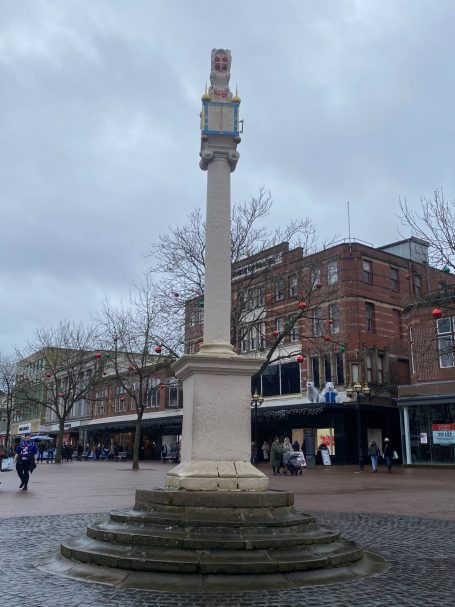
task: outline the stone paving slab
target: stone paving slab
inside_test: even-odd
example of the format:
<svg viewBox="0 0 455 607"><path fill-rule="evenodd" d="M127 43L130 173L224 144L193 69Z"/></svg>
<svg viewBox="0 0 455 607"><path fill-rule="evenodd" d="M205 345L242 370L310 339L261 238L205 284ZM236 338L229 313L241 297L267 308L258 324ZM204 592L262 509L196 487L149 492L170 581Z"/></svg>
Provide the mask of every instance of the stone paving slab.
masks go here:
<svg viewBox="0 0 455 607"><path fill-rule="evenodd" d="M383 574L363 579L324 586L256 592L239 592L239 586L228 593L204 595L178 592L177 581L181 582L183 576L176 576L176 593L116 588L78 581L44 573L32 566L33 561L50 550L58 551L61 541L70 536L82 536L88 523L107 520L107 512L112 509L133 507L135 488L150 489L163 486L166 472L173 466L156 462L145 462L139 471L130 471L131 463L75 462L59 466L43 464L33 473L28 492L19 491L17 475L13 472L0 474L0 586L2 605L22 607L25 602L46 607L225 607L248 606L255 607L312 607L319 605L336 607L452 607L455 570L455 471L447 469L407 469L396 467L390 476L382 470L373 476L367 467L362 474L352 467L319 468L305 471L301 477L270 477L270 489L294 491L296 508L315 515L321 524L335 526L345 539L358 541L365 549L378 553L390 561L390 568Z"/></svg>
<svg viewBox="0 0 455 607"><path fill-rule="evenodd" d="M63 538L83 532L87 524L101 519L99 514L76 514L5 518L0 521L0 562L2 603L11 607L22 606L25 598L27 603L49 607L151 607L160 606L205 607L247 605L254 607L268 607L288 605L302 607L326 604L332 607L378 607L386 605L397 607L453 607L453 583L455 568L455 521L359 513L331 513L317 516L322 523L336 526L347 540L357 540L366 549L379 553L390 561L390 568L384 574L354 581L313 587L250 593L237 591L233 588L231 593L189 594L114 588L91 583L86 583L44 573L32 566L31 562L51 549L57 551ZM180 575L180 585L185 579Z"/></svg>

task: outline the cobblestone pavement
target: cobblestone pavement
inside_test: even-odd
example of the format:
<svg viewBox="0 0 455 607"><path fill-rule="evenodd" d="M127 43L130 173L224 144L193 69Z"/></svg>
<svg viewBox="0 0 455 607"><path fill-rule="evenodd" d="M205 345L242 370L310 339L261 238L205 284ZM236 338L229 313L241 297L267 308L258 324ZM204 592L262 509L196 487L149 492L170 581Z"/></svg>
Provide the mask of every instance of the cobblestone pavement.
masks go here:
<svg viewBox="0 0 455 607"><path fill-rule="evenodd" d="M395 607L453 607L453 582L455 570L455 521L374 514L350 513L333 513L317 514L319 521L334 524L346 539L355 539L365 548L379 553L390 561L390 568L383 574L350 582L301 589L198 595L123 589L81 582L44 573L31 565L42 550L57 549L63 537L83 533L88 522L105 518L97 514L71 514L6 518L0 519L0 585L2 604L11 607L19 607L25 603L50 607L143 607L147 606L186 607L244 606L259 607L311 607L322 604L334 607L381 607L391 605Z"/></svg>
<svg viewBox="0 0 455 607"><path fill-rule="evenodd" d="M121 589L77 581L41 572L32 565L41 552L57 551L63 538L84 533L89 521L107 519L106 511L133 505L135 488L149 489L163 486L166 473L173 466L154 462L141 463L141 471L131 471L131 463L107 463L74 462L60 466L41 464L33 475L28 492L19 491L16 472L1 473L0 500L0 593L2 606L21 607L25 602L44 607L179 607L232 607L247 605L254 607L313 607L319 605L334 607L452 607L455 569L455 470L398 468L390 475L383 472L373 475L368 468L359 474L357 468L336 466L305 471L302 477L270 477L270 489L295 491L296 508L315 514L320 522L334 524L346 539L355 539L366 549L380 554L390 561L390 568L381 575L338 584L300 589L242 593L196 595ZM262 466L264 471L270 475L270 466Z"/></svg>

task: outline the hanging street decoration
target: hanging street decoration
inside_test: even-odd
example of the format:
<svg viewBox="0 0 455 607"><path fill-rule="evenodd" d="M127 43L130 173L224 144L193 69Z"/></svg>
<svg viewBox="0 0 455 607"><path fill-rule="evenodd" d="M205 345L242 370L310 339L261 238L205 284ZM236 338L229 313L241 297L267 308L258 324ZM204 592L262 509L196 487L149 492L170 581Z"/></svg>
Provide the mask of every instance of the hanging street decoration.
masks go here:
<svg viewBox="0 0 455 607"><path fill-rule="evenodd" d="M434 310L433 308L432 314L435 319L437 319L441 318L442 314L442 311L440 309L436 308Z"/></svg>

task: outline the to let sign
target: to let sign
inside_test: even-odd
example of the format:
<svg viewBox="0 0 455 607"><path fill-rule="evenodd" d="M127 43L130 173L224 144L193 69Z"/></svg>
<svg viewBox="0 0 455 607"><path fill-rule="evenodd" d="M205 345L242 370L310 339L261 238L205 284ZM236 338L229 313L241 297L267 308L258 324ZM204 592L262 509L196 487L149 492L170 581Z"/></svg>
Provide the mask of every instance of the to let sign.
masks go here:
<svg viewBox="0 0 455 607"><path fill-rule="evenodd" d="M450 423L446 424L432 424L433 442L434 444L447 445L451 445L455 444L455 423Z"/></svg>

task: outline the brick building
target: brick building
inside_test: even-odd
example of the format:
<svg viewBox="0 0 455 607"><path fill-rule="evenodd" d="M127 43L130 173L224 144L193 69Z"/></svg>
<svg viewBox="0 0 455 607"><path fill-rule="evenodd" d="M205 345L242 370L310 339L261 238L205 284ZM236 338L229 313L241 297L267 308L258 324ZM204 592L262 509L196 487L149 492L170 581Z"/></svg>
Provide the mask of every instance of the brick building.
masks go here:
<svg viewBox="0 0 455 607"><path fill-rule="evenodd" d="M369 440L374 437L381 442L385 435L392 435L399 450L400 436L398 412L393 399L397 391L397 385L409 383L409 347L403 312L410 303L420 301L424 294L437 289L442 281L453 282L453 278L428 265L428 244L415 237L378 248L359 242L339 243L312 255L304 256L302 248L289 249L289 244L285 243L232 265L232 342L240 353L263 358L269 353L270 361L252 381L252 392L257 391L264 396L264 404L257 410L260 441L272 438L275 433L303 440L304 432L311 430L315 441L330 443L332 455L340 462L355 462ZM195 353L203 337L203 300L194 298L186 306L186 352ZM332 381L338 393L337 404L310 403L306 382L312 382L319 390ZM349 398L345 387L359 383L363 386L367 383L371 391L369 397ZM357 432L359 414L361 418L360 433Z"/></svg>
<svg viewBox="0 0 455 607"><path fill-rule="evenodd" d="M404 312L404 321L407 325L410 348L410 374L409 381L398 388L398 406L400 411L404 461L409 464L455 464L455 289L443 285L438 291L428 294L425 301L409 306Z"/></svg>

